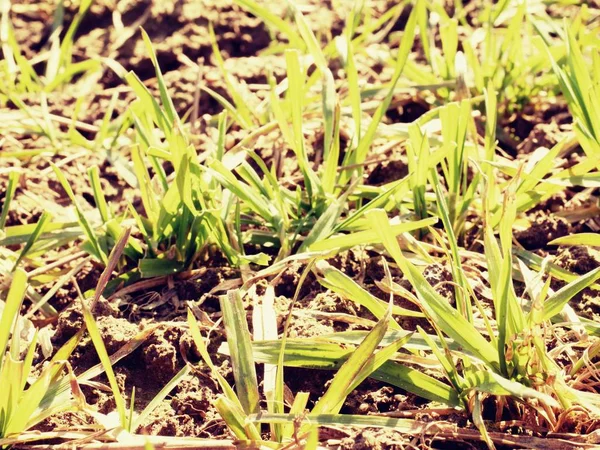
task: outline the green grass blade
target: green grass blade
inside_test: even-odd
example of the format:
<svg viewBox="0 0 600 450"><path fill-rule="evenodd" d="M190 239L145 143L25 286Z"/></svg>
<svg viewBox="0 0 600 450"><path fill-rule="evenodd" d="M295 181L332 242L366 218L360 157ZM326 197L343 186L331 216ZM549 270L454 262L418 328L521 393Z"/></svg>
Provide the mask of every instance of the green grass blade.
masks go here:
<svg viewBox="0 0 600 450"><path fill-rule="evenodd" d="M495 373L487 371L475 371L465 375L465 388L488 393L493 395L510 396L522 399L536 399L541 401L550 406L557 407L559 406L558 402L552 397L548 395L526 386L518 382L507 379Z"/></svg>
<svg viewBox="0 0 600 450"><path fill-rule="evenodd" d="M576 234L565 236L555 239L549 242L548 245L554 245L577 246L587 246L600 247L600 234L596 233L579 233Z"/></svg>
<svg viewBox="0 0 600 450"><path fill-rule="evenodd" d="M431 172L438 208L438 214L440 214L447 236L450 246L453 262L452 267L453 279L464 289L455 288L455 294L459 312L470 322L472 322L472 309L470 299L468 295L468 282L463 270L458 245L452 224L450 220L448 208L445 198L441 191L439 179L436 170L432 168Z"/></svg>
<svg viewBox="0 0 600 450"><path fill-rule="evenodd" d="M565 305L578 293L595 282L600 278L600 267L593 270L571 282L553 294L549 296L544 305L543 319L548 320L560 313Z"/></svg>
<svg viewBox="0 0 600 450"><path fill-rule="evenodd" d="M126 430L128 423L126 411L126 405L122 395L108 354L95 320L91 312L84 299L81 299L84 321L93 344L95 348L105 372L108 379L115 402L120 422L121 427Z"/></svg>
<svg viewBox="0 0 600 450"><path fill-rule="evenodd" d="M25 258L42 233L47 223L52 217L48 211L44 211L41 216L36 225L34 230L30 235L27 241L14 264L12 271L15 271L22 259Z"/></svg>
<svg viewBox="0 0 600 450"><path fill-rule="evenodd" d="M302 38L289 23L282 19L276 14L270 11L267 7L262 5L254 0L235 0L236 3L248 11L253 15L260 18L264 21L271 27L283 33L289 41L292 47L299 49L304 49L304 44Z"/></svg>
<svg viewBox="0 0 600 450"><path fill-rule="evenodd" d="M74 238L82 235L77 222L49 222L43 227L42 234L38 241L50 239L53 237L58 238ZM0 246L8 246L21 244L27 241L36 228L37 223L32 224L20 225L6 227L4 231L6 237L0 240Z"/></svg>
<svg viewBox="0 0 600 450"><path fill-rule="evenodd" d="M169 394L191 371L190 367L186 365L176 374L172 378L152 399L145 407L141 413L136 417L128 431L135 432L137 429L146 419L165 399ZM130 411L134 411L132 407Z"/></svg>
<svg viewBox="0 0 600 450"><path fill-rule="evenodd" d="M175 126L175 125L180 126L180 121L171 98L167 90L166 84L159 66L157 58L150 39L146 32L142 27L141 32L143 40L154 67L160 93L161 102L170 125Z"/></svg>
<svg viewBox="0 0 600 450"><path fill-rule="evenodd" d="M458 394L462 394L462 385L461 380L458 374L457 369L450 353L448 352L443 353L431 337L425 333L423 329L418 325L417 330L429 347L434 355L440 363L447 377ZM444 339L440 339L440 343L444 343ZM445 350L447 350L446 346Z"/></svg>
<svg viewBox="0 0 600 450"><path fill-rule="evenodd" d="M137 96L140 103L140 109L147 114L150 114L153 120L164 133L168 136L172 128L172 123L157 101L152 95L148 89L134 72L129 72L124 77L124 78Z"/></svg>
<svg viewBox="0 0 600 450"><path fill-rule="evenodd" d="M219 48L212 24L213 23L209 23L208 31L215 60L227 87L227 91L234 103L237 113L243 120L243 124L245 128L252 128L253 122L253 115L248 106L248 102L240 92L240 87L226 69L224 61Z"/></svg>
<svg viewBox="0 0 600 450"><path fill-rule="evenodd" d="M335 131L339 124L336 120L339 121L339 114L336 114L336 109L338 104L334 78L330 70L326 67L322 69L324 71L322 85L322 104L324 123L324 159L329 160L329 156L332 151L335 144L334 139L335 135Z"/></svg>
<svg viewBox="0 0 600 450"><path fill-rule="evenodd" d="M150 258L145 258L139 261L138 266L140 273L143 278L152 278L176 274L184 270L184 266L182 262L168 259Z"/></svg>
<svg viewBox="0 0 600 450"><path fill-rule="evenodd" d="M524 180L519 185L517 191L517 195L535 188L535 185L540 181L554 168L555 160L558 155L565 147L568 141L562 141L557 144L549 151L546 154L543 158L535 162L535 164L527 174Z"/></svg>
<svg viewBox="0 0 600 450"><path fill-rule="evenodd" d="M331 237L327 239L318 241L308 247L308 251L324 251L328 250L349 248L360 245L373 245L380 244L381 240L377 232L372 230L367 230ZM435 217L429 217L429 218L416 221L411 221L393 225L391 227L395 236L404 233L435 225L439 220Z"/></svg>
<svg viewBox="0 0 600 450"><path fill-rule="evenodd" d="M407 61L414 42L417 14L414 8L404 29L404 34L399 48L396 62L394 75L390 84L390 88L386 96L375 112L367 130L361 139L355 151L347 153L350 155L349 160L345 161L345 165L356 164L362 164L364 161L375 137L378 127L390 104L394 95L395 88L401 76ZM341 184L345 184L351 177L351 172L344 172L340 180Z"/></svg>
<svg viewBox="0 0 600 450"><path fill-rule="evenodd" d="M333 111L333 122L334 126L333 131L333 140L331 144L331 148L323 163L322 182L323 189L326 194L333 194L335 189L335 183L337 176L337 170L339 165L340 145L340 106L337 102Z"/></svg>
<svg viewBox="0 0 600 450"><path fill-rule="evenodd" d="M454 308L449 305L446 299L440 296L427 281L421 273L402 253L395 236L391 230L388 219L384 211L380 210L374 210L367 213L367 217L371 221L372 227L378 231L385 247L414 287L421 301L420 306L433 322L447 335L453 339L467 350L494 368L499 368L498 355L495 348L477 331L475 327Z"/></svg>
<svg viewBox="0 0 600 450"><path fill-rule="evenodd" d="M100 245L94 230L87 219L85 212L81 208L74 195L73 191L66 178L60 169L52 163L51 164L57 178L73 204L74 204L79 222L88 240L92 246L94 251L94 256L106 265L107 257Z"/></svg>
<svg viewBox="0 0 600 450"><path fill-rule="evenodd" d="M256 441L260 441L261 437L254 423L249 422L245 413L239 405L224 396L220 396L213 402L216 409L223 420L238 439L245 440L249 439Z"/></svg>
<svg viewBox="0 0 600 450"><path fill-rule="evenodd" d="M0 231L3 231L5 226L8 215L10 204L15 194L20 174L17 170L12 170L9 175L9 178L4 197L4 201L0 215Z"/></svg>
<svg viewBox="0 0 600 450"><path fill-rule="evenodd" d="M205 340L200 335L198 323L191 310L188 309L187 318L193 340L198 350L203 361L210 369L212 374L217 380L221 389L229 400L237 404L240 409L242 408L240 401L234 391L219 371L212 361L208 352Z"/></svg>
<svg viewBox="0 0 600 450"><path fill-rule="evenodd" d="M101 70L102 66L100 62L95 60L89 60L76 63L68 63L68 66L64 68L64 70L50 82L45 86L43 91L46 93L51 93L60 87L60 86L68 84L74 77L80 74L95 72Z"/></svg>
<svg viewBox="0 0 600 450"><path fill-rule="evenodd" d="M234 174L230 171L219 161L214 160L209 166L213 175L221 184L232 192L238 197L245 202L258 214L265 220L273 224L278 222L276 219L277 214L274 209L273 205L269 204L266 200L247 185L236 178Z"/></svg>
<svg viewBox="0 0 600 450"><path fill-rule="evenodd" d="M216 154L215 158L222 163L225 150L225 142L227 127L227 116L225 112L221 112L218 117L218 138L217 143Z"/></svg>
<svg viewBox="0 0 600 450"><path fill-rule="evenodd" d="M96 164L88 169L88 173L90 180L90 184L91 184L95 202L98 209L103 222L104 223L108 222L110 219L109 209L103 191L100 180L99 173L99 169Z"/></svg>
<svg viewBox="0 0 600 450"><path fill-rule="evenodd" d="M316 264L316 268L320 276L318 281L321 285L366 308L379 320L384 316L387 310L387 303L377 298L364 289L356 282L339 270L330 265L325 261L320 261ZM406 316L419 317L422 315L417 311L411 311L394 305L391 313ZM390 329L400 330L399 326L394 320L390 320Z"/></svg>
<svg viewBox="0 0 600 450"><path fill-rule="evenodd" d="M285 55L288 82L287 99L291 109L292 127L294 143L293 147L300 170L304 177L306 189L310 199L315 193L317 180L313 173L306 153L303 130L303 106L305 102L305 69L301 64L300 53L296 50L286 50Z"/></svg>
<svg viewBox="0 0 600 450"><path fill-rule="evenodd" d="M231 356L236 388L240 402L246 414L256 413L260 410L258 385L254 360L252 353L252 345L244 308L239 290L230 291L227 295L220 298L221 309L223 313L223 319L227 335L227 340Z"/></svg>
<svg viewBox="0 0 600 450"><path fill-rule="evenodd" d="M3 59L7 62L8 68L8 72L13 91L17 89L16 78L16 74L20 72L20 83L26 92L35 92L41 84L39 77L30 63L22 54L18 43L16 39L13 27L10 20L10 15L11 1L7 0L0 4L2 8L1 12L2 14L0 24L0 40L2 45Z"/></svg>
<svg viewBox="0 0 600 450"><path fill-rule="evenodd" d="M353 382L347 390L348 394L358 387L366 378L370 376L392 358L398 351L401 348L411 339L412 333L401 338L372 354L362 367L359 373L354 377ZM342 406L340 403L338 411Z"/></svg>
<svg viewBox="0 0 600 450"><path fill-rule="evenodd" d="M349 94L349 99L351 103L355 130L354 131L353 142L355 146L362 140L362 111L360 90L359 81L359 76L355 61L353 44L350 39L348 39L347 50L347 60L346 69Z"/></svg>
<svg viewBox="0 0 600 450"><path fill-rule="evenodd" d="M13 329L13 322L18 316L21 305L27 286L27 273L21 269L16 269L13 274L11 283L0 320L0 356L0 370L6 353L10 334Z"/></svg>
<svg viewBox="0 0 600 450"><path fill-rule="evenodd" d="M409 142L407 149L409 171L412 175L409 180L413 194L414 212L418 218L423 219L427 217L427 203L425 196L427 181L427 177L431 163L429 140L425 135L417 123L414 123L409 126Z"/></svg>
<svg viewBox="0 0 600 450"><path fill-rule="evenodd" d="M382 208L391 200L392 196L399 196L408 191L409 187L410 175L409 176L389 184L383 187L382 192L366 204L352 212L347 219L346 219L335 228L335 231L350 229L353 224L360 220L364 220L364 215L367 211L378 208Z"/></svg>
<svg viewBox="0 0 600 450"><path fill-rule="evenodd" d="M318 219L298 250L298 254L307 251L313 251L312 247L313 243L323 242L327 242L327 239L333 231L335 224L345 209L347 197L349 193L348 192L331 203L324 212Z"/></svg>
<svg viewBox="0 0 600 450"><path fill-rule="evenodd" d="M485 253L490 275L490 283L493 295L495 315L498 331L498 342L497 346L502 373L506 376L510 375L509 362L506 357L506 353L513 348L507 349L509 337L521 332L525 326L524 315L515 293L512 276L512 243L513 237L512 228L516 215L516 203L514 202L515 188L514 183L505 190L499 227L500 243L498 244L488 219L485 226L484 233Z"/></svg>
<svg viewBox="0 0 600 450"><path fill-rule="evenodd" d="M243 128L250 131L251 129L251 125L247 123L245 119L239 113L235 106L230 103L227 99L215 91L210 88L206 86L200 86L201 90L207 93L217 101L225 110L229 112L232 118Z"/></svg>
<svg viewBox="0 0 600 450"><path fill-rule="evenodd" d="M138 182L141 193L142 201L147 216L153 224L157 221L159 208L157 196L153 191L150 177L147 169L143 161L141 150L137 144L131 147L131 153L134 169Z"/></svg>
<svg viewBox="0 0 600 450"><path fill-rule="evenodd" d="M307 410L307 406L310 395L308 392L299 392L294 396L294 401L290 409L289 413L294 414L301 415ZM288 424L280 424L283 429L283 437L289 439L293 437L295 430L294 424L286 423ZM283 407L281 412L277 412L276 414L283 414Z"/></svg>
<svg viewBox="0 0 600 450"><path fill-rule="evenodd" d="M336 102L336 95L334 77L327 65L327 61L318 41L306 20L302 14L298 9L294 8L294 17L300 33L313 59L315 64L322 75L322 103L324 123L324 159L328 159L328 155L331 150L334 131L334 113Z"/></svg>
<svg viewBox="0 0 600 450"><path fill-rule="evenodd" d="M326 413L338 413L342 406L345 399L350 393L353 387L362 381L376 368L369 365L372 361L372 357L374 353L386 332L391 316L389 309L386 313L342 366L334 377L325 393L319 400L312 410L313 414Z"/></svg>
<svg viewBox="0 0 600 450"><path fill-rule="evenodd" d="M5 431L6 435L14 434L23 432L27 427L35 411L45 394L49 389L51 381L51 370L44 370L41 374L26 391L22 393L14 410L10 411L10 415Z"/></svg>
<svg viewBox="0 0 600 450"><path fill-rule="evenodd" d="M58 69L67 67L71 64L73 43L77 31L83 19L93 2L93 0L84 0L80 2L78 11L67 30L60 47L60 65L56 70L56 71L51 78L52 81L58 74Z"/></svg>
<svg viewBox="0 0 600 450"><path fill-rule="evenodd" d="M363 341L366 334L363 332L357 342L353 341L341 343L335 343L329 340L332 336L315 338L295 339L288 340L285 347L285 366L321 369L337 369L347 360L354 350L354 346ZM387 361L370 375L371 378L399 387L424 398L453 406L460 406L461 402L453 388L435 378L425 374L422 369L409 367L391 361ZM261 341L253 343L253 351L257 362L267 363L271 364L276 363L281 350L282 342L278 341ZM389 345L397 339L401 339L403 335L395 335L386 341ZM223 345L219 350L220 353L227 353Z"/></svg>

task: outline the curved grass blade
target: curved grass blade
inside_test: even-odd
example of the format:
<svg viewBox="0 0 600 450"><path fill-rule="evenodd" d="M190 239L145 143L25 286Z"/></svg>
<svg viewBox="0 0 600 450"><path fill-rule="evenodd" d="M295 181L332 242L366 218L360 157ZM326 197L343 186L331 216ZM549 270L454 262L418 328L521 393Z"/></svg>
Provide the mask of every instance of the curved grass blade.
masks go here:
<svg viewBox="0 0 600 450"><path fill-rule="evenodd" d="M421 301L421 307L435 324L447 335L471 353L488 364L495 369L499 369L499 362L497 350L479 333L476 328L432 288L422 274L402 253L395 236L391 231L388 218L383 210L373 210L366 214L372 225L379 233L385 247L414 287Z"/></svg>
<svg viewBox="0 0 600 450"><path fill-rule="evenodd" d="M253 0L235 0L236 3L247 10L255 16L260 18L271 27L279 31L285 35L289 41L292 47L300 49L304 48L304 44L302 39L290 24L272 12L268 8Z"/></svg>
<svg viewBox="0 0 600 450"><path fill-rule="evenodd" d="M453 388L416 368L408 367L393 361L386 361L376 370L370 374L371 378L399 387L426 399L454 406L461 406L462 404L457 394ZM355 348L351 342L335 343L331 340L318 337L319 338L293 339L288 339L285 345L285 358L284 363L286 367L298 367L331 370L339 368L350 356ZM259 341L253 343L253 351L256 362L272 364L277 362L281 349L281 341ZM227 354L227 349L223 344L218 352Z"/></svg>
<svg viewBox="0 0 600 450"><path fill-rule="evenodd" d="M589 246L600 247L600 234L596 233L579 233L561 237L553 240L548 243L548 245L560 245L583 246Z"/></svg>
<svg viewBox="0 0 600 450"><path fill-rule="evenodd" d="M388 306L387 303L371 294L342 272L335 268L325 261L318 261L316 268L321 276L318 282L325 287L366 308L379 320L385 315ZM421 313L392 305L392 314L413 317L422 317ZM390 328L396 330L401 330L400 326L392 319L390 319Z"/></svg>
<svg viewBox="0 0 600 450"><path fill-rule="evenodd" d="M12 271L15 271L22 259L26 256L38 239L42 232L45 227L46 223L50 220L52 216L48 211L44 211L41 216L37 223L35 228L29 237L25 245L21 251L13 267Z"/></svg>
<svg viewBox="0 0 600 450"><path fill-rule="evenodd" d="M225 379L220 373L212 361L208 352L205 341L200 334L198 322L189 308L188 310L187 317L193 340L198 350L203 361L207 365L218 382L221 389L229 400L235 402L239 403L239 400L234 391ZM239 405L240 409L242 407L240 403Z"/></svg>
<svg viewBox="0 0 600 450"><path fill-rule="evenodd" d="M486 392L495 395L515 397L521 399L537 399L552 407L559 407L559 403L551 396L524 385L518 382L510 380L490 371L477 371L466 374L464 380L464 386L466 390L470 389L481 392Z"/></svg>
<svg viewBox="0 0 600 450"><path fill-rule="evenodd" d="M137 429L146 419L160 404L175 387L181 382L183 378L189 374L191 370L189 366L186 365L158 392L139 415L135 419L132 423L128 431L135 432ZM131 408L132 412L133 408Z"/></svg>
<svg viewBox="0 0 600 450"><path fill-rule="evenodd" d="M308 247L308 251L321 251L348 248L360 245L374 245L382 243L377 232L372 230L366 230L344 235L336 236L326 239L318 241ZM392 232L396 235L434 225L439 221L434 216L430 218L396 224L391 226Z"/></svg>
<svg viewBox="0 0 600 450"><path fill-rule="evenodd" d="M325 413L338 413L350 392L372 372L378 368L373 365L373 356L387 329L391 316L389 308L387 312L369 333L354 352L350 356L337 372L323 396L318 401L312 411L314 414ZM389 347L394 348L394 343Z"/></svg>
<svg viewBox="0 0 600 450"><path fill-rule="evenodd" d="M565 305L578 293L595 282L600 278L600 266L584 275L571 282L553 294L549 296L544 305L543 320L548 320L560 313Z"/></svg>
<svg viewBox="0 0 600 450"><path fill-rule="evenodd" d="M167 90L166 84L159 66L157 58L150 39L146 32L142 27L141 32L143 40L154 67L160 93L161 102L167 117L171 126L177 125L180 126L180 121L171 98Z"/></svg>

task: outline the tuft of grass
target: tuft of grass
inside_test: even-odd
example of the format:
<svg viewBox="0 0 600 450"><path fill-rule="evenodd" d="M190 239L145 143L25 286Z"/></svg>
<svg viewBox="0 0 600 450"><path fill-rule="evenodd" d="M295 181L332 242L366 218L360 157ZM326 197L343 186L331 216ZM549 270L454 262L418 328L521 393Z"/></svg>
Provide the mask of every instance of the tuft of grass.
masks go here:
<svg viewBox="0 0 600 450"><path fill-rule="evenodd" d="M599 414L598 394L583 393L573 377L593 375L589 361L600 353L597 325L576 316L568 303L586 288L599 288L600 268L579 276L517 245L513 230L527 220L526 213L566 188L598 188L600 55L585 7L570 26L557 27L541 2L496 2L475 11L456 0L453 16L438 2L402 2L375 19L369 2L353 2L341 35L329 43L313 31L301 8L292 3L284 19L253 0L236 0L237 4L264 21L273 34L284 37L266 50L285 61L285 78L279 82L268 72L269 94L261 102L227 70L213 27L208 26L214 61L225 82L228 98L202 85L224 110L208 124L214 127L216 141L199 155L193 126L176 109L147 32L140 35L155 72L158 93L155 97L135 72L125 72L115 60L102 60L122 78L136 98L122 117L111 120L119 97L114 94L92 141L82 135L77 117L84 103L78 101L67 133L48 109L48 95L82 75L98 71L99 61L72 62L73 39L92 1L82 1L61 42L62 10L57 11L44 71L23 56L10 22L10 1L1 2L0 37L4 59L0 63L0 104L14 103L20 132L44 135L54 148L102 152L140 196L141 206L118 211L104 193L97 165L87 171L96 212L89 212L56 161L51 169L75 209L76 221L69 222L46 210L35 224L6 226L20 176L18 169L10 172L0 218L0 242L1 248L0 271L10 282L0 319L0 383L9 395L0 398L0 439L9 445L28 429L56 412L82 410L96 417L122 444L147 442L134 433L195 366L189 361L138 414L134 391L128 406L114 374L114 364L141 344L154 330L147 328L114 355L108 355L89 305L82 301L85 328L72 337L34 377L33 360L40 335L24 343L19 332L23 299L32 303L27 318L40 310L52 321L57 313L46 302L90 259L105 269L92 296L92 305L115 290L171 284L196 273L195 268L221 253L238 272L242 286L219 298L226 341L218 351L230 357L235 385L230 385L214 362L191 307L186 321L200 357L222 392L213 405L241 446L317 448L319 425L394 427L409 434L428 431L419 421L340 414L349 395L367 378L382 381L433 402L468 413L485 443L493 449L495 436L486 427L488 397L509 412L536 411L539 424L557 431L571 410ZM539 148L521 160L499 150L509 140L502 128L509 114L553 91L562 92L574 118L573 131L551 149ZM370 316L343 316L362 330L299 338L288 337L304 281L309 277ZM379 298L359 280L332 266L331 258L356 246L381 259L385 277L374 284L390 298ZM284 367L300 367L334 371L332 380L314 406L305 391L284 395ZM116 403L118 423L88 407L78 386L105 372ZM285 271L295 269L305 263L282 333L278 335L274 286ZM400 156L408 162L408 176L378 186L367 185L367 166ZM101 363L76 377L66 361L87 329ZM389 123L388 111L401 105L400 97L419 93L432 109L411 123ZM549 345L550 332L561 329L590 339L579 343L570 365L561 365ZM400 45L375 56L392 77L382 84L364 84L365 64L382 38ZM62 272L57 264L46 270L44 253L63 250L74 241L81 242L79 254L66 253L65 264L78 260L76 267ZM549 245L600 245L597 234L583 233L554 239ZM262 158L252 145L274 133L283 143L272 158ZM451 277L433 286L424 273L431 264L451 267ZM580 146L585 153L575 165L561 170L555 162ZM282 156L290 149L298 168L293 174L283 173ZM412 9L402 32L391 32L403 12ZM245 133L232 149L225 148L230 131ZM245 299L253 301L253 335L249 330ZM27 105L25 94L39 94L40 110ZM23 161L40 153L24 150L9 153ZM54 284L44 297L33 289L46 282ZM262 300L257 293L258 279L268 282ZM412 57L418 35L424 58ZM316 129L323 133L312 148L308 137ZM264 364L263 388L259 385L256 364ZM403 329L406 321L420 320L413 332ZM558 291L551 288L553 279L566 282ZM517 295L516 282L524 283L523 295ZM450 299L439 292L449 286ZM271 424L269 436L260 424Z"/></svg>
<svg viewBox="0 0 600 450"><path fill-rule="evenodd" d="M77 383L66 360L74 349L81 337L80 332L55 353L54 357L38 373L34 371L33 362L38 340L38 333L36 332L30 342L22 341L21 332L23 325L19 312L28 286L27 275L22 269L16 269L13 274L11 285L0 315L0 381L5 393L0 400L0 440L11 439L18 443L19 435L40 422L50 415L69 410L75 411L84 401L78 390ZM76 395L58 396L55 390L63 380L69 380L71 384L71 392ZM3 448L8 448L11 444L1 444ZM21 353L24 346L25 352Z"/></svg>
<svg viewBox="0 0 600 450"><path fill-rule="evenodd" d="M100 61L92 59L75 63L73 61L72 52L75 35L82 21L92 4L92 0L84 0L80 2L79 7L61 42L59 32L63 25L63 14L54 14L53 32L50 38L50 47L47 52L46 65L43 77L38 74L33 62L26 59L15 36L14 30L10 19L11 1L7 0L2 2L0 22L0 43L3 53L3 59L0 65L0 104L4 105L9 98L13 103L21 95L27 93L48 93L68 84L77 75L96 72L101 68ZM29 108L18 104L20 110L27 112Z"/></svg>

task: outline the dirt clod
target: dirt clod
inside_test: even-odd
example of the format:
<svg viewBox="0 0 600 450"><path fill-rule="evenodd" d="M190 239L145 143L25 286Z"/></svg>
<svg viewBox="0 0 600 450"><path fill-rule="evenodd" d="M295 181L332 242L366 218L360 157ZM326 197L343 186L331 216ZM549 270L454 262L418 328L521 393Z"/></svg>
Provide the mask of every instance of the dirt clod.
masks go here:
<svg viewBox="0 0 600 450"><path fill-rule="evenodd" d="M160 383L166 383L179 371L183 364L179 352L180 347L179 342L183 334L183 330L178 327L169 327L157 330L142 347L142 359L148 372L148 375Z"/></svg>
<svg viewBox="0 0 600 450"><path fill-rule="evenodd" d="M565 269L580 275L583 275L597 268L600 264L600 251L594 249L589 247L581 246L574 246L572 247L560 247L554 261L557 264Z"/></svg>
<svg viewBox="0 0 600 450"><path fill-rule="evenodd" d="M427 266L423 271L423 275L430 285L435 288L437 292L448 300L450 304L455 304L453 278L452 273L445 266L435 263Z"/></svg>
<svg viewBox="0 0 600 450"><path fill-rule="evenodd" d="M530 219L531 224L529 228L519 231L515 231L514 235L518 242L525 248L529 250L544 248L549 242L560 237L567 236L570 232L570 224L563 218L553 215L547 215L538 211Z"/></svg>

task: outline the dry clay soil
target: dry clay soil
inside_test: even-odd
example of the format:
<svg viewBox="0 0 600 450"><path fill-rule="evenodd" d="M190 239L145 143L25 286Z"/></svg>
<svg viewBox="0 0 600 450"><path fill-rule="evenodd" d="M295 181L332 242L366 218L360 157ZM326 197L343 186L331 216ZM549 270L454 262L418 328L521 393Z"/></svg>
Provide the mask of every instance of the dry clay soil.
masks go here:
<svg viewBox="0 0 600 450"><path fill-rule="evenodd" d="M260 95L266 94L268 69L280 80L285 76L285 65L281 56L259 56L274 37L264 24L227 0L144 1L136 0L118 2L123 29L116 29L113 22L114 1L95 1L77 34L73 58L80 60L99 55L112 57L128 70L134 70L151 89L156 90L155 74L137 30L142 25L152 39L176 108L182 116L196 108L199 113L196 144L199 150L213 137L206 132L211 115L220 112L220 105L207 94L195 99L198 83L203 83L227 98L224 81L214 64L207 25L212 23L229 72ZM200 360L185 326L186 301L195 301L204 314L207 330L219 316L218 295L235 284L240 274L217 255L207 255L188 276L99 301L93 310L109 354L117 351L143 330L153 329L141 346L114 367L127 400L135 387L137 409L141 409L185 364L185 358L193 362ZM595 220L571 220L565 212L593 207L599 192L566 189L528 214L534 226L514 234L521 245L544 256L549 254L564 268L582 275L600 265L598 253L586 248L548 248L547 242L573 232L599 231ZM220 390L209 373L200 371L181 383L137 431L149 434L219 438L231 437L212 404ZM291 336L312 336L335 331L366 329L360 319L373 319L366 312L323 288L310 275L301 291L291 331ZM502 118L505 135L499 145L513 158L525 159L539 145L552 146L572 118L562 103L527 105L524 111ZM430 422L443 421L459 427L470 426L466 416L453 412L432 412L424 400L395 387L369 380L361 385L346 401L341 413L357 414L414 411L411 417ZM59 162L62 156L41 156L17 163L24 173L6 225L34 223L42 212L40 199L67 207L71 201L48 170L50 161ZM129 201L139 207L139 196L100 155L86 154L61 166L78 196L92 211L93 197L85 175L88 166L98 163L107 200L122 210ZM30 59L48 45L54 2L13 2L13 17L17 38ZM107 68L97 80L97 87L84 98L79 121L98 126L114 92L120 93L114 116L124 112L134 97L119 78ZM376 285L386 276L381 261L366 251L349 251L329 261L382 299L387 297ZM399 448L411 440L391 431L328 429L321 435L334 448ZM53 347L58 348L79 330L83 321L74 285L70 283L52 298L51 303L60 313L57 322L51 323ZM346 10L334 10L329 1L309 0L303 9L313 29L328 39L341 33ZM333 373L306 369L286 369L285 380L290 392L310 391L310 406L318 399ZM378 185L404 177L408 171L404 160L391 150L386 160L368 166L368 183ZM299 265L289 267L274 285L281 327L303 268ZM396 99L385 120L389 122L410 122L429 109L428 104L414 95ZM67 88L49 95L50 112L68 118L72 116L78 94ZM69 429L94 423L92 417L69 413L50 418L39 426L38 430ZM598 292L588 288L571 303L583 317L598 320L600 307ZM90 340L83 340L70 360L77 374L99 362ZM424 271L428 281L452 302L452 290L442 283L451 279L449 268L434 264ZM85 399L105 414L115 408L113 396L97 387L84 386ZM218 327L211 332L209 349L224 376L233 383L228 359L218 355L216 350L225 337ZM486 448L481 442L457 439L433 442L416 439L412 445L439 448ZM102 269L90 263L75 277L82 291L94 288ZM4 145L30 149L43 148L49 142L34 136L15 136ZM361 73L369 82L386 81L375 61L360 60ZM268 162L274 145L283 145L277 138L257 142L255 150ZM298 174L289 150L283 172L292 180ZM557 163L567 166L576 162L581 152L577 149ZM245 134L234 128L228 137L227 148L238 142ZM307 137L310 153L318 152L318 131ZM283 2L268 1L270 10L284 16ZM380 15L395 3L380 1L374 7ZM428 325L413 320L400 324L407 329ZM401 30L406 19L404 13L389 31ZM257 284L255 295L264 295L266 281ZM566 424L564 432L583 432L573 424ZM494 420L494 406L489 406L486 419ZM0 203L7 180L0 178ZM495 431L520 431L518 424ZM481 251L476 242L466 242L472 249ZM67 7L66 24L74 13ZM95 132L82 130L91 139ZM39 100L32 97L27 101L33 105ZM380 44L390 45L385 37Z"/></svg>

